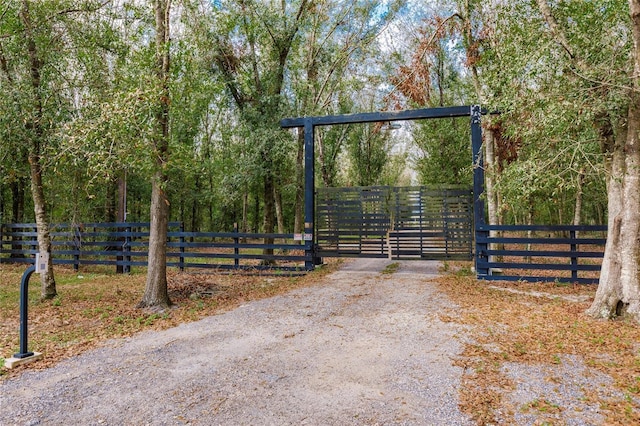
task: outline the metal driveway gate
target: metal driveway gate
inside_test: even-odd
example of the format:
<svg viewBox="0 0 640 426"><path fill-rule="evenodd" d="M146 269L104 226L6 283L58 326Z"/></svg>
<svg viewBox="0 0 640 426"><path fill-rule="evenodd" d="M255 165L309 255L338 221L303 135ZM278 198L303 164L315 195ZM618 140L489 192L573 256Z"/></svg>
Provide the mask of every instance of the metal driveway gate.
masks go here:
<svg viewBox="0 0 640 426"><path fill-rule="evenodd" d="M315 128L319 126L328 126L358 123L386 122L443 118L466 117L470 118L470 131L472 151L473 177L473 206L475 230L475 261L478 274L488 274L486 267L477 268L489 259L485 251L478 246L478 226L485 225L484 202L482 196L484 189L484 170L481 150L482 142L481 115L486 112L481 109L479 105L447 107L399 111L388 111L329 116L286 118L280 122L282 128L299 128L304 139L305 196L304 209L305 221L303 238L305 242L305 251L308 257L313 260L305 262L305 268L311 271L320 259L320 254L317 249L317 230L315 205L316 190L315 181ZM389 229L389 246L392 242L390 238L396 236L401 231L394 229ZM394 239L398 246L398 240Z"/></svg>
<svg viewBox="0 0 640 426"><path fill-rule="evenodd" d="M399 259L471 259L473 252L473 199L471 190L455 188L441 189L422 187L378 187L319 188L316 197L316 254L320 257L365 257Z"/></svg>

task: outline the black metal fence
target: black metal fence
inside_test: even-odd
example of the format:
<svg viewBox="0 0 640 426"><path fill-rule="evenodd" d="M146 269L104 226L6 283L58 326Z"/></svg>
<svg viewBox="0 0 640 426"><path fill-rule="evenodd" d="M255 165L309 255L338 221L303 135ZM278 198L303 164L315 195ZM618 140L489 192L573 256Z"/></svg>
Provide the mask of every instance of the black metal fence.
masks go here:
<svg viewBox="0 0 640 426"><path fill-rule="evenodd" d="M167 266L183 270L187 268L228 269L274 269L286 271L300 271L305 269L305 262L312 260L305 254L303 241L294 240L294 234L264 234L233 232L222 233L210 232L185 232L181 223L171 222L167 238ZM53 263L71 265L77 270L81 265L110 265L118 267L122 272L129 272L132 266L147 266L149 235L149 223L96 223L55 225L51 227ZM36 224L31 223L23 224L5 224L0 226L0 263L32 263L38 250Z"/></svg>
<svg viewBox="0 0 640 426"><path fill-rule="evenodd" d="M477 278L489 280L528 281L534 282L543 281L573 282L587 284L597 283L606 242L606 226L587 226L559 225L555 226L539 225L478 225L476 229L477 250L476 257ZM501 236L490 236L490 231L498 231Z"/></svg>
<svg viewBox="0 0 640 426"><path fill-rule="evenodd" d="M478 278L486 280L533 281L550 281L588 283L598 283L606 237L606 226L480 225L476 227L476 266ZM167 266L183 269L275 269L285 271L303 271L314 261L312 256L325 253L306 250L308 241L301 241L307 235L241 233L236 230L226 233L204 232L185 232L181 223L171 222L167 242ZM71 265L76 269L84 265L111 265L126 273L133 267L147 265L149 230L149 223L90 223L52 226L53 263ZM0 224L0 263L32 263L38 250L36 224ZM398 242L391 241L392 233L387 233L387 241L379 240L381 258L388 256L388 248ZM498 231L500 236L491 236L490 231ZM424 253L422 246L419 253Z"/></svg>

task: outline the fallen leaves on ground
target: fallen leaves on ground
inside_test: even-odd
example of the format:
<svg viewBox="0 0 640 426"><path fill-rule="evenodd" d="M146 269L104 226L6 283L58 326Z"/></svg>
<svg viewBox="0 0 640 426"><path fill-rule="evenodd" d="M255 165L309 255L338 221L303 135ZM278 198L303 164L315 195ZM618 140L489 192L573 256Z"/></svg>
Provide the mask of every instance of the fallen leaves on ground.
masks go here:
<svg viewBox="0 0 640 426"><path fill-rule="evenodd" d="M468 327L473 340L464 342L464 351L456 362L464 370L461 406L479 424L513 424L516 413L536 413L536 424L564 424L562 413L563 407L552 404L546 399L537 399L516 406L506 398L515 385L505 372L505 366L511 363L540 366L551 366L562 364L565 356L575 356L589 368L612 377L615 392L606 393L582 389L584 401L599 407L599 412L606 417L606 424L640 424L640 327L630 319L621 318L613 321L596 320L583 314L593 299L597 287L551 283L508 283L478 281L473 276L457 276L453 273L439 278L437 282L440 289L449 296L458 307L455 311L441 315L441 320L457 322ZM544 380L561 382L562 378L548 377Z"/></svg>
<svg viewBox="0 0 640 426"><path fill-rule="evenodd" d="M68 357L75 356L110 339L127 337L144 330L162 330L229 310L245 302L276 295L301 287L312 285L329 272L336 269L339 262L333 262L307 275L290 275L286 272L224 273L182 273L172 270L168 272L168 288L170 298L174 305L163 313L135 308L143 294L146 277L144 273L135 273L128 275L116 275L111 271L104 268L89 268L76 272L69 268L57 267L55 271L57 283L58 296L51 300L40 302L38 276L34 274L30 280L29 293L28 351L43 352L44 358L35 363L7 370L1 357L8 358L19 351L19 293L21 277L26 267L22 265L0 265L0 375L0 379L13 376L27 369L45 369Z"/></svg>

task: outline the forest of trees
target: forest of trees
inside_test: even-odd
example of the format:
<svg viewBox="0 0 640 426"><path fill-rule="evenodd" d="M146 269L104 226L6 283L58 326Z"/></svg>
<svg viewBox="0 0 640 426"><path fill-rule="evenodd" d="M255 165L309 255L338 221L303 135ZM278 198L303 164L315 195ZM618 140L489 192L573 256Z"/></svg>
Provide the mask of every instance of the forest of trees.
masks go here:
<svg viewBox="0 0 640 426"><path fill-rule="evenodd" d="M639 82L640 7L637 0L514 0L379 0L6 0L0 6L0 223L38 222L40 251L48 251L50 223L151 221L158 242L170 219L184 222L187 230L228 231L237 222L242 230L260 232L299 232L303 224L303 135L278 128L281 118L472 104L502 113L483 118L488 214L492 223L609 223L609 246L601 285L602 291L590 314L608 317L623 308L640 316L640 285L638 279L640 208L638 129L640 125ZM382 125L356 125L318 129L316 152L318 186L441 184L471 185L472 168L467 120L451 119L404 124L400 130L386 130ZM166 287L161 242L152 256L160 262L150 270L143 306L165 305L169 300L151 287ZM43 298L55 295L53 268L43 276Z"/></svg>

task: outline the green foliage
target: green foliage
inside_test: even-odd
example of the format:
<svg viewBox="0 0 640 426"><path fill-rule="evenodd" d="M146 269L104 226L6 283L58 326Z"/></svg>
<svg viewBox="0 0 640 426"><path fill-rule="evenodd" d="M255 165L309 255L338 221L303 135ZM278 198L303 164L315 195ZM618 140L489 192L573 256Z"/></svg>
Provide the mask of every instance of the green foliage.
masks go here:
<svg viewBox="0 0 640 426"><path fill-rule="evenodd" d="M416 167L419 174L420 183L427 185L434 185L449 184L471 186L472 182L471 149L469 139L469 127L468 120L452 119L451 120L425 121L416 124L414 132L414 144L419 148L419 153L415 159Z"/></svg>
<svg viewBox="0 0 640 426"><path fill-rule="evenodd" d="M567 35L572 55L557 41L534 1L523 0L497 3L440 1L436 3L352 1L224 2L217 9L208 2L183 1L174 11L171 48L169 160L162 166L169 179L165 188L171 200L171 220L182 220L192 229L228 230L244 218L255 231L263 225L267 182L273 181L274 195L282 198L286 228L291 230L297 190L298 136L277 126L282 117L338 114L408 107L426 107L478 103L471 66L477 70L483 105L501 110L503 137L516 141L513 158L499 157L505 139L498 140L497 187L506 221L570 222L580 182L584 191L583 222L602 223L606 215L606 148L601 139L602 123L623 124L628 98L631 41L627 5L621 1L549 2L555 19ZM29 83L30 70L19 1L4 2L0 23L0 220L33 217L31 201L20 201L20 191L28 193L29 168L27 158L37 135L44 159L44 180L52 222L106 220L113 211L116 180L126 174L129 220L148 220L149 179L158 164L153 156L160 85L155 74L154 25L150 2L83 2L83 7L70 0L30 2L34 40L42 63L41 86L36 94ZM383 131L378 125L340 126L316 128L317 182L329 186L410 183L405 164L411 163L421 184L470 184L472 171L467 120L453 119L417 122L396 133ZM33 132L35 94L42 96L41 136ZM413 144L398 143L399 134L411 134ZM415 93L426 94L419 104Z"/></svg>
<svg viewBox="0 0 640 426"><path fill-rule="evenodd" d="M352 184L356 186L368 186L380 184L383 170L388 158L389 146L389 131L382 130L380 124L362 124L360 125L354 125L353 129L348 138L348 146L349 158L351 166L349 175L349 179Z"/></svg>

